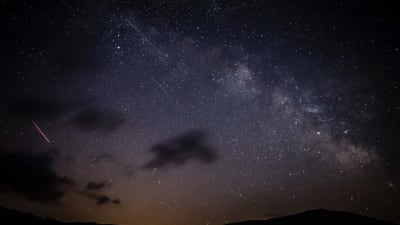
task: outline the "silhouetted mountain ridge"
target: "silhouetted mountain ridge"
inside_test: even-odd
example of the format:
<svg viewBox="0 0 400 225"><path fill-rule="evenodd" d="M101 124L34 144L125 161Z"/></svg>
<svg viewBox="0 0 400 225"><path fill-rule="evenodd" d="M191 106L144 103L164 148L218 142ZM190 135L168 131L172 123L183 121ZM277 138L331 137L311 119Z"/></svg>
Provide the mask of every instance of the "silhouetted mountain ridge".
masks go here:
<svg viewBox="0 0 400 225"><path fill-rule="evenodd" d="M256 220L231 223L227 225L292 225L296 224L313 225L341 225L345 224L358 225L397 225L397 224L385 221L375 219L347 212L337 211L332 211L324 209L316 209L292 215L274 218L267 220ZM91 222L87 223L76 222L66 223L49 218L43 218L27 213L1 207L0 208L0 224L14 225L22 225L20 224L29 225L112 225L110 224L99 224Z"/></svg>
<svg viewBox="0 0 400 225"><path fill-rule="evenodd" d="M101 225L93 222L85 223L78 222L66 223L50 218L41 218L37 216L27 213L1 207L0 208L0 224L15 225ZM103 225L112 225L110 224L100 224Z"/></svg>
<svg viewBox="0 0 400 225"><path fill-rule="evenodd" d="M228 224L229 225L292 225L296 224L313 225L341 225L345 224L358 225L397 225L394 223L388 222L359 215L347 212L339 211L332 211L324 209L317 209L291 215L279 217L267 220L256 220L239 222Z"/></svg>

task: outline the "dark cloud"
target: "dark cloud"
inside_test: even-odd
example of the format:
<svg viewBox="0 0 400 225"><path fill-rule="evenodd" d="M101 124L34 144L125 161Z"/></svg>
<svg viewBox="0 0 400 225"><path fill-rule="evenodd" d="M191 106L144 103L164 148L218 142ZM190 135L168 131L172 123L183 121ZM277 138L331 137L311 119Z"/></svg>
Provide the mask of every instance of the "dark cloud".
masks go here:
<svg viewBox="0 0 400 225"><path fill-rule="evenodd" d="M56 202L62 197L67 189L71 187L72 181L68 178L59 176L52 168L53 161L49 153L36 154L30 153L33 151L25 150L14 150L8 152L0 148L0 187L0 191L11 191L23 196L33 201L42 202Z"/></svg>
<svg viewBox="0 0 400 225"><path fill-rule="evenodd" d="M97 199L97 203L95 204L100 205L110 202L110 198L108 196L102 195L104 196L99 196Z"/></svg>
<svg viewBox="0 0 400 225"><path fill-rule="evenodd" d="M102 182L89 182L86 187L87 190L99 190L103 189L106 185L106 181Z"/></svg>
<svg viewBox="0 0 400 225"><path fill-rule="evenodd" d="M85 189L87 190L80 191L77 193L81 194L81 195L93 200L96 202L96 205L102 205L108 203L119 204L122 202L117 198L116 198L112 200L112 198L106 195L102 194L98 194L94 192L91 190Z"/></svg>
<svg viewBox="0 0 400 225"><path fill-rule="evenodd" d="M155 154L155 158L148 162L143 168L149 169L163 167L170 165L181 165L185 163L191 159L195 159L205 163L209 163L215 161L217 158L217 156L214 149L206 145L206 134L201 130L192 130L179 136L162 143L156 144L149 150Z"/></svg>
<svg viewBox="0 0 400 225"><path fill-rule="evenodd" d="M96 130L111 130L115 129L121 125L125 121L122 115L113 111L109 110L96 109L92 108L93 109L87 109L78 113L73 119L74 124L83 129L91 131Z"/></svg>
<svg viewBox="0 0 400 225"><path fill-rule="evenodd" d="M63 102L59 100L55 99L44 98L24 97L22 98L13 99L8 102L8 108L9 112L31 117L38 118L55 118L63 115L69 111L77 105L77 103L71 103Z"/></svg>
<svg viewBox="0 0 400 225"><path fill-rule="evenodd" d="M111 200L108 196L102 195L104 196L99 196L97 199L97 203L95 204L100 205L102 205L110 202L110 203L117 204L121 204L121 201L118 199L114 199L111 201Z"/></svg>

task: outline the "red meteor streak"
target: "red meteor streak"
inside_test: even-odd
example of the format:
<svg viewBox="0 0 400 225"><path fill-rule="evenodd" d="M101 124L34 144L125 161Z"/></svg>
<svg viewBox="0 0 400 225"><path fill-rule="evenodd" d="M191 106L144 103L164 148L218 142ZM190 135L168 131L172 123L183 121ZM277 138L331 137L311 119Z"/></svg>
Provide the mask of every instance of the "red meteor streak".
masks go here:
<svg viewBox="0 0 400 225"><path fill-rule="evenodd" d="M32 120L32 122L34 126L45 140L49 143L50 143L50 141L44 133L36 123Z"/></svg>

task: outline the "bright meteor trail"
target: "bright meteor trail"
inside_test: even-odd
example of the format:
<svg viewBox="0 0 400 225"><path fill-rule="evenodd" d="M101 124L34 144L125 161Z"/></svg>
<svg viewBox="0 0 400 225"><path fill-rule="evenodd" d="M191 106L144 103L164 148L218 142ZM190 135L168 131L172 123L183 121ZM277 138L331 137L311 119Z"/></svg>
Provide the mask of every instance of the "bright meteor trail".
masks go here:
<svg viewBox="0 0 400 225"><path fill-rule="evenodd" d="M44 133L36 123L32 120L32 122L34 126L45 140L49 143L50 143L50 141Z"/></svg>

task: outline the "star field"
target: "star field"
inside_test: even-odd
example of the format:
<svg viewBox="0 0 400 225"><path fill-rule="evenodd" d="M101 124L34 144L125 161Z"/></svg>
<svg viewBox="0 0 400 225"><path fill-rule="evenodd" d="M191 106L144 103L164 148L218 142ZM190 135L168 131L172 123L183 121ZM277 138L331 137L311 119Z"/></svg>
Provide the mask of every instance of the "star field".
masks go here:
<svg viewBox="0 0 400 225"><path fill-rule="evenodd" d="M67 221L90 221L121 224L222 224L244 220L270 218L316 208L343 210L396 222L400 221L397 210L400 206L399 172L400 166L399 142L400 120L399 77L400 41L399 19L391 3L375 3L355 1L333 2L256 1L60 1L43 3L1 1L1 51L0 153L0 205ZM50 141L46 142L33 125L32 121L38 124Z"/></svg>

